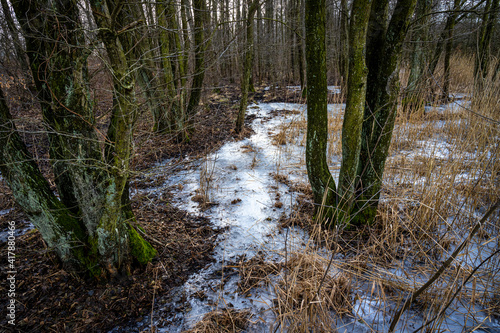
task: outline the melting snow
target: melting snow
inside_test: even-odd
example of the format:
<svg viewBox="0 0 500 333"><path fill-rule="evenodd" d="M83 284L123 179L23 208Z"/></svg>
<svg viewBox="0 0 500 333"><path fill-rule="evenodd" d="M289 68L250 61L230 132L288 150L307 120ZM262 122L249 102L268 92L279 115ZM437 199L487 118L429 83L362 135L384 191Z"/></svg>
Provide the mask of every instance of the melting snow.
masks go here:
<svg viewBox="0 0 500 333"><path fill-rule="evenodd" d="M180 332L191 327L216 305L220 307L232 306L236 309L248 309L260 320L249 328L250 332L267 332L274 319L272 312L274 293L269 287L261 287L254 291L250 297L238 294L237 287L238 275L230 272L224 272L224 264L236 262L243 255L248 259L259 253L269 260L279 260L279 253L284 251L284 234L279 232L276 222L283 212L289 212L297 194L273 178L273 173L284 173L293 181L307 181L303 159L305 147L299 145L276 146L272 144L272 136L278 133L280 124L290 122L293 117L304 117L305 105L281 103L250 105L248 115L255 115L252 125L255 135L241 141L227 143L217 152L208 156L202 161L193 161L193 168L174 172L168 161L157 168L168 168L170 175L163 187L177 186L174 204L192 213L205 215L217 226L229 226L228 230L219 240L215 253L216 262L190 277L183 287L175 290L177 294L185 293L190 306L189 312L171 318L173 325L159 330L163 332ZM337 330L341 332L361 332L386 331L396 304L389 304L372 295L365 287L357 290L351 317L339 318ZM461 332L482 322L489 327L488 332L500 332L500 322L489 320L479 309L473 314L467 313L467 309L456 306L448 314L441 327L451 332ZM450 156L451 144L440 141L419 142L423 153L447 160ZM420 327L425 320L425 314L408 311L398 327L398 332L412 331ZM216 204L203 213L191 198L199 192L200 187L204 187L210 201ZM288 241L288 248L300 248L307 239L307 235L300 230L291 229ZM344 105L329 105L329 113L333 114L343 109ZM395 269L391 273L405 279L403 269ZM281 208L274 207L277 192L283 204ZM194 295L202 291L208 297L202 301ZM477 264L477 260L464 260L463 264ZM289 113L272 112L281 110L294 110L299 112ZM221 286L221 278L226 273L228 281ZM424 278L414 277L414 283L425 282ZM339 169L340 161L334 160L333 168ZM290 85L289 89L301 89ZM493 241L490 248L498 245ZM160 186L153 191L162 191ZM328 257L328 251L324 250L324 255Z"/></svg>

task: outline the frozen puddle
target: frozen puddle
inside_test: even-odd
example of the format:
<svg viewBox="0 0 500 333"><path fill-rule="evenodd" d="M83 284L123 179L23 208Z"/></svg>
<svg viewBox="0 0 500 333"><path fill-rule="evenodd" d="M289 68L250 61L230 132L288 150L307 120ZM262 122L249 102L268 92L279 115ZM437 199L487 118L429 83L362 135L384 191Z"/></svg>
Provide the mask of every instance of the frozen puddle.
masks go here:
<svg viewBox="0 0 500 333"><path fill-rule="evenodd" d="M280 125L295 120L304 119L305 105L284 103L271 103L249 106L248 115L254 118L252 125L255 135L241 141L227 143L217 152L208 156L203 161L193 161L193 167L176 172L168 171L170 175L163 187L175 188L173 204L189 212L206 216L217 226L229 228L220 238L215 251L216 262L190 277L183 287L176 289L171 298L180 305L185 297L189 305L185 310L169 318L161 318L172 325L157 329L161 332L181 332L193 327L207 313L216 309L229 308L249 310L253 315L247 332L269 332L275 318L271 310L275 296L272 287L261 287L252 291L250 296L238 294L238 274L226 267L259 254L267 260L278 262L282 260L285 249L285 233L280 233L276 222L283 212L290 212L298 194L290 191L288 187L276 180L275 174L286 175L290 181L307 182L303 157L305 147L299 144L273 145L273 137L280 132ZM337 319L337 332L387 332L396 305L381 300L370 292L370 286L359 286L354 292L352 315ZM500 332L500 322L488 319L479 309L471 315L467 314L468 308L455 306L440 327L452 332L463 332L483 322L489 328L483 332ZM400 321L398 332L412 332L418 329L424 321L425 314L407 311ZM307 235L294 227L289 230L286 242L288 251L302 248L307 241ZM193 198L202 195L214 204L203 212ZM337 179L340 161L334 159L330 168ZM341 111L343 105L329 105L330 114ZM388 273L404 278L406 273L399 270ZM293 142L301 142L300 138L295 137ZM149 326L150 318L142 323ZM422 283L418 277L413 277L416 282ZM170 168L166 162L164 168ZM162 187L153 190L162 191ZM279 112L285 110L293 112Z"/></svg>

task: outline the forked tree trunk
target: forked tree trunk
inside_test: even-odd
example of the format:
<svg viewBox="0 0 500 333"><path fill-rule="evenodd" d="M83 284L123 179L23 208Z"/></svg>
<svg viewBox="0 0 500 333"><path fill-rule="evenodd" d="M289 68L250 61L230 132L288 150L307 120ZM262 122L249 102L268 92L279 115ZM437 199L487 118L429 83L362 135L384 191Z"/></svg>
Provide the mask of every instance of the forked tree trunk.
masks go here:
<svg viewBox="0 0 500 333"><path fill-rule="evenodd" d="M371 8L370 19L367 36L367 51L366 55L369 73L367 83L366 101L362 132L362 141L358 171L358 182L356 188L356 206L351 213L352 224L369 224L374 221L377 211L386 159L388 154L397 110L397 100L399 89L399 66L403 43L417 0L398 0L390 21L387 26L386 19L388 15L388 0L374 0Z"/></svg>
<svg viewBox="0 0 500 333"><path fill-rule="evenodd" d="M121 1L116 2L95 0L91 3L97 25L100 29L101 38L108 54L112 72L114 96L111 120L108 130L108 138L109 142L106 155L108 166L104 191L103 211L95 230L95 236L91 238L99 254L105 268L113 275L123 263L128 263L132 257L142 262L147 262L156 254L153 248L131 227L130 223L133 216L129 205L123 205L128 199L128 181L130 173L130 164L133 128L137 115L137 109L134 89L135 83L128 65L124 50L117 35L114 25L123 5Z"/></svg>
<svg viewBox="0 0 500 333"><path fill-rule="evenodd" d="M15 200L40 232L47 245L55 251L66 269L75 271L86 270L92 270L96 264L95 259L86 253L87 235L82 221L75 218L68 208L55 196L46 180L41 173L24 143L17 132L7 106L2 89L0 89L0 172L11 189Z"/></svg>
<svg viewBox="0 0 500 333"><path fill-rule="evenodd" d="M86 61L88 54L84 52L83 35L78 29L78 11L74 2L66 0L57 2L43 1L15 1L14 7L24 32L30 64L41 101L42 111L49 130L49 140L51 157L61 202L47 193L47 186L29 158L18 165L6 164L6 173L15 173L10 182L15 196L26 203L23 208L40 230L45 240L53 246L63 262L71 262L95 276L114 274L121 270L128 270L129 265L134 259L144 264L155 255L155 251L134 229L130 223L133 217L128 200L128 186L131 134L135 116L133 96L133 81L130 77L123 51L108 19L109 15L101 3L92 10L103 15L97 22L104 32L102 36L108 51L114 78L114 106L106 144L107 161L102 159L99 141L94 125L93 110L87 100L87 80ZM11 150L5 150L2 159L14 161L20 157ZM78 238L75 249L68 249L68 241ZM17 191L29 191L28 198L24 194ZM15 144L20 148L21 144L16 138ZM19 187L22 182L26 187Z"/></svg>

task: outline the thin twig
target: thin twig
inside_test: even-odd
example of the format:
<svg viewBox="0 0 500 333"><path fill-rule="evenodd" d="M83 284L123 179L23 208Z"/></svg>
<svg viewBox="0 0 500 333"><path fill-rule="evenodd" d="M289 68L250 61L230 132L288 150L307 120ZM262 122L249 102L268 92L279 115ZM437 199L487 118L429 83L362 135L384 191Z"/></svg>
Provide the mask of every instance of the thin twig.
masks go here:
<svg viewBox="0 0 500 333"><path fill-rule="evenodd" d="M481 219L474 227L469 234L469 235L457 248L450 256L430 279L420 288L409 297L406 301L403 306L395 315L388 332L390 333L394 331L395 327L400 319L403 313L411 306L412 302L433 284L444 272L451 264L470 241L484 223L500 204L500 200L496 200L498 201L492 206L490 208Z"/></svg>

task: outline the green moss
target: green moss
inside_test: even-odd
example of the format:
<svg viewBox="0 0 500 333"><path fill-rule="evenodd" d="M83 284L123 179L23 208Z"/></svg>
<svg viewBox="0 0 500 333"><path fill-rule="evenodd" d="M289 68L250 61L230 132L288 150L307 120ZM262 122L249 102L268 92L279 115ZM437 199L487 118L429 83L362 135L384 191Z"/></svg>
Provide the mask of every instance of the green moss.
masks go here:
<svg viewBox="0 0 500 333"><path fill-rule="evenodd" d="M146 264L152 260L156 256L157 252L148 242L144 240L134 228L130 224L129 233L131 254L138 262L142 264Z"/></svg>

